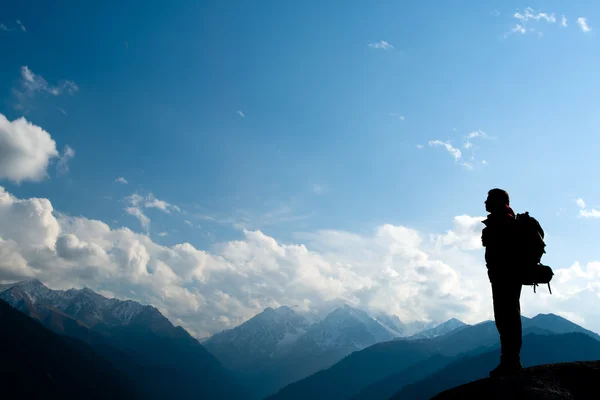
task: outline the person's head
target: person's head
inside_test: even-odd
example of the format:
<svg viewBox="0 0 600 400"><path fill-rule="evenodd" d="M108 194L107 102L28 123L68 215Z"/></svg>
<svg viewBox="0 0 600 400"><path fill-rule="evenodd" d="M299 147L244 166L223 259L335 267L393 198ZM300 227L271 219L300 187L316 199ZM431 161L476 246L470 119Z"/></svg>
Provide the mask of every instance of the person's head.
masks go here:
<svg viewBox="0 0 600 400"><path fill-rule="evenodd" d="M494 188L488 192L488 196L485 202L486 210L491 213L506 210L506 207L510 205L510 201L509 194L504 190L498 188Z"/></svg>

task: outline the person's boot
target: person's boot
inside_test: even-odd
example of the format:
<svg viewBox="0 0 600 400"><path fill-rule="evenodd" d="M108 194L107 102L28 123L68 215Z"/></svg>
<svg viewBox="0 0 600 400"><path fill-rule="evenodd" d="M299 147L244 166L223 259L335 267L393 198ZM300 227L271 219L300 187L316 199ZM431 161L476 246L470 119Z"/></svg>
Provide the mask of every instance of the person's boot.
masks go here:
<svg viewBox="0 0 600 400"><path fill-rule="evenodd" d="M523 366L519 358L513 358L501 357L501 361L499 365L489 373L489 377L493 378L500 377L513 374L521 370Z"/></svg>

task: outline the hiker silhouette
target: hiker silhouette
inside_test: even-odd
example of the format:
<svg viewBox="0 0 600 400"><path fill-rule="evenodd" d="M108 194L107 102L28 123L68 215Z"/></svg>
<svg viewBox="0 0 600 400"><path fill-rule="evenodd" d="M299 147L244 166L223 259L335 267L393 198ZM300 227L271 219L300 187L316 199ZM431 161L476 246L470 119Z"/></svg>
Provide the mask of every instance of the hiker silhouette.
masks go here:
<svg viewBox="0 0 600 400"><path fill-rule="evenodd" d="M521 369L520 353L522 344L522 333L520 299L522 284L518 274L519 262L517 225L514 212L511 208L509 194L504 190L496 188L489 191L485 203L486 211L490 214L483 222L485 226L482 231L482 243L485 248L485 259L492 291L494 316L496 325L500 336L501 352L500 365L490 372L490 377L502 376Z"/></svg>

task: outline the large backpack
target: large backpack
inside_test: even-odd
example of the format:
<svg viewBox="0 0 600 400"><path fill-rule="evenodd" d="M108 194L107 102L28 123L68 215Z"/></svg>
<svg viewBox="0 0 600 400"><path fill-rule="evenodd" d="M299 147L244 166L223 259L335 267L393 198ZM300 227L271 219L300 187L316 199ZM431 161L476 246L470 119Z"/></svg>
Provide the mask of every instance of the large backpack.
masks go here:
<svg viewBox="0 0 600 400"><path fill-rule="evenodd" d="M541 264L541 259L545 252L544 232L541 226L537 220L529 215L529 211L522 214L518 214L515 218L517 222L519 236L518 240L520 247L518 251L520 262L520 276L522 285L531 285L536 293L536 287L540 284L548 284L549 292L551 293L550 282L554 274L551 267Z"/></svg>

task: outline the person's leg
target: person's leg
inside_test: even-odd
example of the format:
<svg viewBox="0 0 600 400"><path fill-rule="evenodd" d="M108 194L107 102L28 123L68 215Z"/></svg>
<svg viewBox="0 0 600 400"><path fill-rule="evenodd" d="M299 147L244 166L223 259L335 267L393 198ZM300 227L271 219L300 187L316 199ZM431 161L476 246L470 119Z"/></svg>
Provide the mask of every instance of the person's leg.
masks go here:
<svg viewBox="0 0 600 400"><path fill-rule="evenodd" d="M504 309L504 337L503 356L508 363L515 364L520 363L520 352L522 345L522 327L520 305L521 284L517 283L510 283L505 286L506 293Z"/></svg>
<svg viewBox="0 0 600 400"><path fill-rule="evenodd" d="M501 352L501 359L500 366L489 374L492 375L500 375L510 370L517 369L521 366L520 361L520 352L522 340L520 308L520 299L521 285L510 282L500 281L492 281L492 291L495 322L500 336Z"/></svg>

